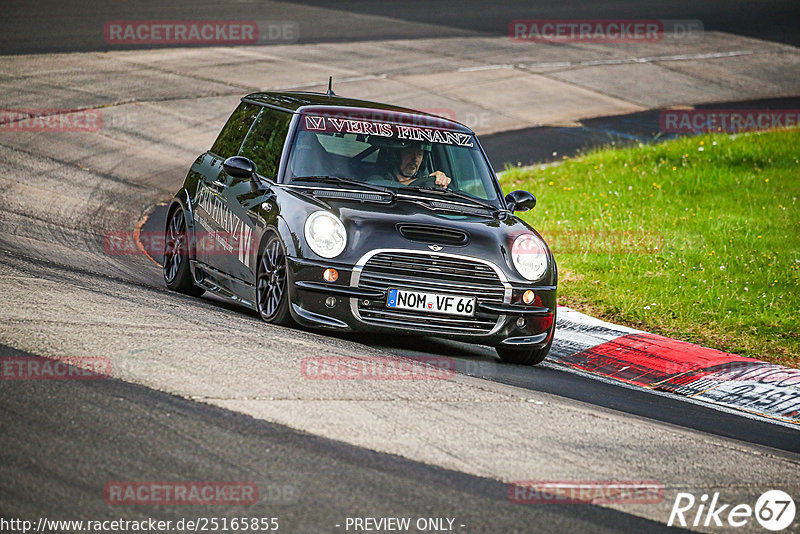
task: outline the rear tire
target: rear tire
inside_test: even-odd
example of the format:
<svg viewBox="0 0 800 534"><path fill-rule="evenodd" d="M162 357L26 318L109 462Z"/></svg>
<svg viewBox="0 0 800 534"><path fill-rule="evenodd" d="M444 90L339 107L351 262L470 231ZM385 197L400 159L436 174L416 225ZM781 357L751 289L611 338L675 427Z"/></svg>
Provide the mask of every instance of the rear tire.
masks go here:
<svg viewBox="0 0 800 534"><path fill-rule="evenodd" d="M192 296L200 296L206 291L193 283L189 265L189 251L185 217L182 209L179 205L169 216L165 232L165 247L162 271L166 285L171 290Z"/></svg>
<svg viewBox="0 0 800 534"><path fill-rule="evenodd" d="M538 350L520 349L512 348L503 346L499 346L495 348L501 360L507 363L523 365L536 365L542 362L549 353L552 345L553 337L544 348Z"/></svg>
<svg viewBox="0 0 800 534"><path fill-rule="evenodd" d="M256 306L260 316L265 322L283 326L294 326L295 324L289 310L287 263L285 249L281 240L278 236L273 234L267 241L259 256L256 280Z"/></svg>

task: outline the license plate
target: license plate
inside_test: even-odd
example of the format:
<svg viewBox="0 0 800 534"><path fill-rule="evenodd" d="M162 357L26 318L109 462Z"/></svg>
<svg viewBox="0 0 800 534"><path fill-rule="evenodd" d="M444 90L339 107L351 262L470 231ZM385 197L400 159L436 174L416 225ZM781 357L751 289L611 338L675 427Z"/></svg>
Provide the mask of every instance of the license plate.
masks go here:
<svg viewBox="0 0 800 534"><path fill-rule="evenodd" d="M388 289L387 307L392 308L421 311L434 313L470 316L474 316L475 310L475 297L420 292L397 289Z"/></svg>

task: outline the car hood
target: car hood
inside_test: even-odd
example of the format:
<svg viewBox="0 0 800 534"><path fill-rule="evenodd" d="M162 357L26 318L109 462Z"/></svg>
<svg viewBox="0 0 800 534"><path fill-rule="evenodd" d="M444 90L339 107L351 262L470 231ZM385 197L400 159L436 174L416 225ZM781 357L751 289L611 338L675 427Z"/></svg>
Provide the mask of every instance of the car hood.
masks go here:
<svg viewBox="0 0 800 534"><path fill-rule="evenodd" d="M518 274L513 265L510 253L513 242L520 234L532 233L542 238L533 228L514 215L505 212L497 218L445 211L436 211L412 201L398 199L390 204L325 198L324 202L330 206L330 211L339 217L347 229L348 244L344 253L334 261L354 264L367 252L378 249L397 249L429 251L475 257L491 261L503 269L510 281L531 284ZM552 284L555 278L555 264L548 248L548 253L552 268L540 283ZM466 233L466 243L459 243L453 238L460 232Z"/></svg>

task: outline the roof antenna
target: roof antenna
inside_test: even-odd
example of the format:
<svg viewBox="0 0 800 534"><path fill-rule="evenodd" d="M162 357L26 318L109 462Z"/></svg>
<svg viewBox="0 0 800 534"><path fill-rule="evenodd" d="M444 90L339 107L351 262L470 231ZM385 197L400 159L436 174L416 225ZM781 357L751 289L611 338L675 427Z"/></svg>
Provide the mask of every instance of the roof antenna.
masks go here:
<svg viewBox="0 0 800 534"><path fill-rule="evenodd" d="M328 87L326 94L328 96L338 96L333 92L332 87L332 76L329 76L329 80Z"/></svg>

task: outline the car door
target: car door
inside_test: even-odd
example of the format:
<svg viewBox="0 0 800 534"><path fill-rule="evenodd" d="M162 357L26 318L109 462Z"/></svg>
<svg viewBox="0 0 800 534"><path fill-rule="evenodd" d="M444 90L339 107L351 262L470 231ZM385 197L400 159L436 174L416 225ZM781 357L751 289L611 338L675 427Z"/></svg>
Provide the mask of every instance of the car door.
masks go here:
<svg viewBox="0 0 800 534"><path fill-rule="evenodd" d="M233 181L223 170L223 161L229 157L237 155L246 136L261 111L261 106L243 102L235 110L220 133L211 149L204 155L203 170L197 184L193 199L195 226L196 259L213 269L210 274L215 281L220 282L214 271L224 271L225 257L231 253L226 227L228 223L226 200L224 194Z"/></svg>
<svg viewBox="0 0 800 534"><path fill-rule="evenodd" d="M254 281L256 265L252 264L252 249L258 245L256 241L258 233L254 231L258 222L257 218L250 213L251 209L269 200L273 193L267 188L255 188L249 178L236 178L230 177L221 194L228 212L227 231L232 252L225 257L220 269L237 280ZM264 107L248 132L238 154L248 158L255 163L258 175L270 181L276 181L279 165L292 114L268 107Z"/></svg>

